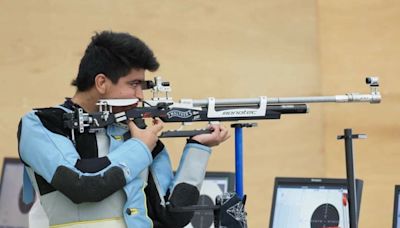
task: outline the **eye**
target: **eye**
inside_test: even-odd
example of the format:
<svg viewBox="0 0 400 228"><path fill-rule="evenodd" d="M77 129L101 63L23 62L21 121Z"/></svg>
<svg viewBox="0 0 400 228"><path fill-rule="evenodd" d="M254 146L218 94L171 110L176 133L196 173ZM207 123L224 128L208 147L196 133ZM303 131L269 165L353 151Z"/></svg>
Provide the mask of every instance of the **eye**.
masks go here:
<svg viewBox="0 0 400 228"><path fill-rule="evenodd" d="M131 85L133 87L141 86L143 83L143 81L141 80L136 80L128 82L130 86Z"/></svg>

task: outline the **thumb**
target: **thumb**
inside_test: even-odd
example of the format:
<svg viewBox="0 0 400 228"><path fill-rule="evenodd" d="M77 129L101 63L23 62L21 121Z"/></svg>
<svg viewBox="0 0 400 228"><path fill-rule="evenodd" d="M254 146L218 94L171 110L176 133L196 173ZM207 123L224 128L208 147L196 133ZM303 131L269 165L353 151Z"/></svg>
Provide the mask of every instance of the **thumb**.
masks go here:
<svg viewBox="0 0 400 228"><path fill-rule="evenodd" d="M136 125L132 120L128 120L127 123L128 121L128 126L132 135L134 135L132 134L140 129L136 126Z"/></svg>

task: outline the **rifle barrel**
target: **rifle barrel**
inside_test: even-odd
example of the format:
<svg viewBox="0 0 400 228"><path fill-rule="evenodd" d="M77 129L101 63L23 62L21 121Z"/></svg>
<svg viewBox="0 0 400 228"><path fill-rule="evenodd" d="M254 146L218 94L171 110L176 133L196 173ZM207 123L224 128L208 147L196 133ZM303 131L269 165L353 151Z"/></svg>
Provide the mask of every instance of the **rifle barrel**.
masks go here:
<svg viewBox="0 0 400 228"><path fill-rule="evenodd" d="M363 94L354 93L350 93L345 95L325 96L320 96L298 97L285 97L281 98L267 97L267 104L285 104L308 103L338 103L355 102L359 102L380 103L381 99L381 95L379 93ZM241 98L237 99L215 99L215 105L256 105L260 104L261 98ZM208 99L199 99L197 100L192 100L194 106L208 106Z"/></svg>

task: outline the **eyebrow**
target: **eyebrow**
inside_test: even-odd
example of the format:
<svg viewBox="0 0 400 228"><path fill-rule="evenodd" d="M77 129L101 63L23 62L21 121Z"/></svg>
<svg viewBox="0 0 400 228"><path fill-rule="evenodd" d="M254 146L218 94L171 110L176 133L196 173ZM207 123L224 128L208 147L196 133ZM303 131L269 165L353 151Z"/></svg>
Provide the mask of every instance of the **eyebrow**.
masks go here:
<svg viewBox="0 0 400 228"><path fill-rule="evenodd" d="M131 80L127 82L129 83L140 83L144 82L144 80L136 79L137 80Z"/></svg>

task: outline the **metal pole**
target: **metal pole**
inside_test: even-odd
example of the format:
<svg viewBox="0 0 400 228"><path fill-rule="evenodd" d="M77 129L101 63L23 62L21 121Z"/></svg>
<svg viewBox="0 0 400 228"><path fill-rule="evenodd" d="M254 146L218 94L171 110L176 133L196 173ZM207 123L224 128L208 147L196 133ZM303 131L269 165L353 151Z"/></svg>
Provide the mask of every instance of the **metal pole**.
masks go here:
<svg viewBox="0 0 400 228"><path fill-rule="evenodd" d="M235 180L236 192L240 199L243 199L244 194L243 185L243 129L244 127L248 128L257 126L257 123L237 123L235 124L231 124L231 128L235 128Z"/></svg>
<svg viewBox="0 0 400 228"><path fill-rule="evenodd" d="M242 199L243 197L243 130L241 126L237 126L239 127L235 127L235 167L236 187L236 192L238 196Z"/></svg>
<svg viewBox="0 0 400 228"><path fill-rule="evenodd" d="M355 189L354 164L353 154L352 137L352 129L345 129L344 132L345 147L346 161L347 182L348 188L349 211L350 219L350 228L356 228L358 227L357 220L357 198Z"/></svg>
<svg viewBox="0 0 400 228"><path fill-rule="evenodd" d="M354 159L353 154L353 147L352 142L353 138L358 139L365 139L367 135L363 134L358 134L352 135L352 129L344 129L344 135L336 137L339 139L345 139L345 150L346 164L347 182L348 192L349 212L350 224L350 228L358 228L358 209L355 177Z"/></svg>

